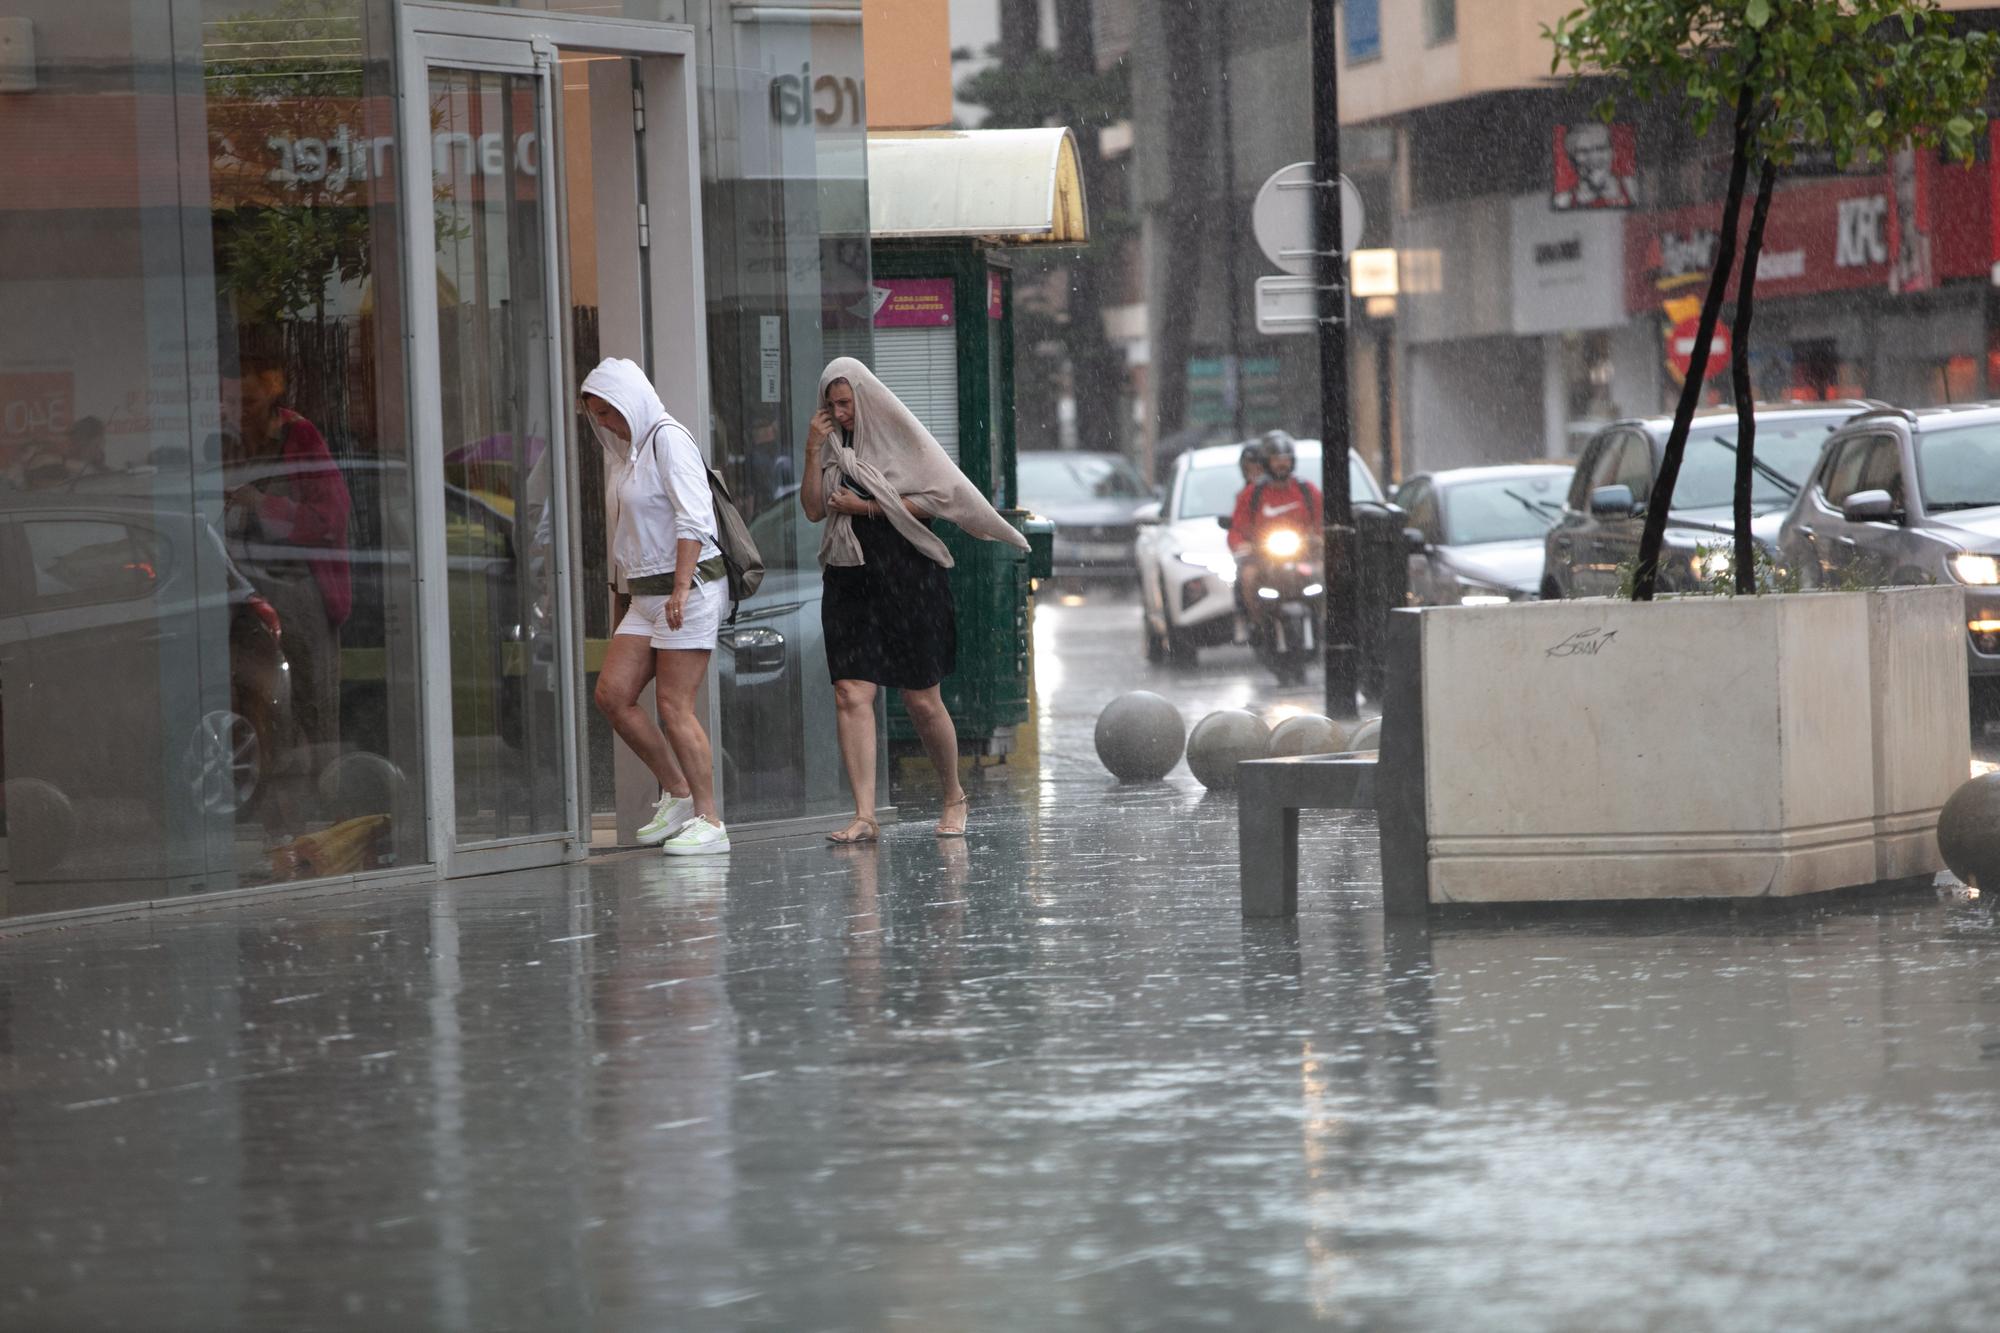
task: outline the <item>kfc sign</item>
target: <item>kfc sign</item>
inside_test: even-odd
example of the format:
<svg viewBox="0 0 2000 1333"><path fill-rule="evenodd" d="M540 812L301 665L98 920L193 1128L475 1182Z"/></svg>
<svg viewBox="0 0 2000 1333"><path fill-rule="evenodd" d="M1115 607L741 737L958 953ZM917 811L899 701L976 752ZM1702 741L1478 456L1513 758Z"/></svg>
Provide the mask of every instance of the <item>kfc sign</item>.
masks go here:
<svg viewBox="0 0 2000 1333"><path fill-rule="evenodd" d="M1885 265L1889 262L1888 215L1888 200L1883 194L1842 200L1839 204L1834 264L1840 268L1858 268Z"/></svg>
<svg viewBox="0 0 2000 1333"><path fill-rule="evenodd" d="M1549 206L1555 211L1629 209L1638 202L1638 189L1635 136L1631 126L1590 121L1554 128L1553 182Z"/></svg>

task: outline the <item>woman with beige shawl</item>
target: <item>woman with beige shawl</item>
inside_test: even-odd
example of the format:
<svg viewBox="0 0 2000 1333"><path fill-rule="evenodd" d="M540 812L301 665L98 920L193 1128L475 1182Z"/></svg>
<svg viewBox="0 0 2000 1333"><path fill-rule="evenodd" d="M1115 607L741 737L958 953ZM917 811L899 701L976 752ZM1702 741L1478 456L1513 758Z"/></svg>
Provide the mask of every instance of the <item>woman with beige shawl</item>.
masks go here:
<svg viewBox="0 0 2000 1333"><path fill-rule="evenodd" d="M824 578L822 617L828 661L836 693L838 738L856 805L855 819L829 839L845 844L875 841L875 697L879 687L897 688L943 788L943 810L935 830L940 837L964 836L969 804L959 779L956 729L941 697L940 682L956 668L956 626L949 575L954 560L931 526L935 519L951 520L972 536L1027 547L1026 539L993 509L910 410L861 361L838 357L822 372L819 409L809 426L800 502L809 521L825 523L819 556Z"/></svg>

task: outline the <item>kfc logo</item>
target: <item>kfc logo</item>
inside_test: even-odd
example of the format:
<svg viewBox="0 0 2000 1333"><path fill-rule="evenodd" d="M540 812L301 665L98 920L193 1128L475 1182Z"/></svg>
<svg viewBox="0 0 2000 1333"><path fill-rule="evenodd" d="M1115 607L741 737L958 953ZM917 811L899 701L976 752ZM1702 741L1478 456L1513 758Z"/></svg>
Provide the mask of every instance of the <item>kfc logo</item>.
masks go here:
<svg viewBox="0 0 2000 1333"><path fill-rule="evenodd" d="M1554 184L1550 206L1557 211L1593 209L1630 209L1638 200L1635 136L1631 127L1592 121L1557 127L1554 132Z"/></svg>

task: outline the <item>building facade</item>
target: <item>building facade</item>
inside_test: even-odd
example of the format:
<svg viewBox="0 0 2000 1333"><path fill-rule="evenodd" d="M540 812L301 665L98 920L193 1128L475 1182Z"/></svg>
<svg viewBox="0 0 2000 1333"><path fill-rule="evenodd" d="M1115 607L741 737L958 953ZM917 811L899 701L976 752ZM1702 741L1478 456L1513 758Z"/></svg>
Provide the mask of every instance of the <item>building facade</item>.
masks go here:
<svg viewBox="0 0 2000 1333"><path fill-rule="evenodd" d="M601 355L636 359L728 477L771 571L725 634L706 694L726 815L739 836L845 806L818 616L816 537L794 503L804 427L827 356L870 347L864 22L853 0L648 0L529 9L351 0L25 0L0 23L0 522L0 914L21 916L340 876L458 874L571 859L616 836L652 794L620 761L588 698L609 626L601 457L578 413L577 383Z"/></svg>
<svg viewBox="0 0 2000 1333"><path fill-rule="evenodd" d="M1563 0L1428 1L1407 6L1348 0L1341 6L1341 120L1386 135L1398 290L1393 300L1394 450L1404 471L1571 455L1606 419L1670 410L1683 382L1685 352L1714 249L1727 173L1727 141L1689 135L1675 108L1623 105L1617 123L1598 122L1593 104L1611 85L1551 80L1544 29L1575 6ZM1807 159L1781 176L1759 281L1752 377L1760 400L1874 396L1916 406L1993 393L1991 273L1999 256L1989 152L1967 167L1921 153L1846 171ZM1703 393L1711 404L1728 400L1727 358L1718 355ZM1945 0L1974 24L1995 22L1991 6Z"/></svg>

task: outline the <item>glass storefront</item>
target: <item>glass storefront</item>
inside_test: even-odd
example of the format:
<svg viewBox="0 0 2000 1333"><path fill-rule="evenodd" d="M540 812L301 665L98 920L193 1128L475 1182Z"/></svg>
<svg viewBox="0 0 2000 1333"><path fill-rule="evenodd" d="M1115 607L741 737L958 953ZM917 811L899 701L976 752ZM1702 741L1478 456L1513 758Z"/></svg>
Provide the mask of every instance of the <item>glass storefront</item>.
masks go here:
<svg viewBox="0 0 2000 1333"><path fill-rule="evenodd" d="M601 472L577 439L563 373L636 344L674 349L697 387L705 335L710 445L758 535L771 572L718 653L716 711L727 815L736 823L834 810L844 803L818 619L817 530L799 521L796 494L805 423L825 359L868 349L869 280L858 6L642 0L623 17L691 23L698 84L702 248L688 225L672 236L706 279L707 312L662 308L656 294L635 318L598 300L617 239L630 231L632 265L659 264L668 217L614 224L590 164L618 95L626 119L642 61L565 50L550 71L521 73L477 59L423 64L433 189L420 203L399 187L407 138L396 126L402 6L390 0L22 0L36 50L30 78L0 102L0 496L0 916L426 865L452 846L574 833L578 812L606 806L608 737L580 703L604 632ZM546 171L540 125L563 135L562 170ZM677 413L698 416L702 394L662 388Z"/></svg>
<svg viewBox="0 0 2000 1333"><path fill-rule="evenodd" d="M803 520L797 497L805 434L822 369L836 355L870 356L873 311L867 222L862 32L858 2L809 6L714 4L699 15L704 216L713 450L769 566L765 585L724 634L720 726L724 810L731 820L774 819L840 810L848 803L833 729L834 701L820 630L819 528Z"/></svg>
<svg viewBox="0 0 2000 1333"><path fill-rule="evenodd" d="M0 771L5 784L4 912L25 913L375 869L423 859L423 773L415 748L412 533L393 192L382 189L391 89L389 7L369 0L207 0L203 3L25 0L38 54L30 87L0 95L0 337Z"/></svg>

